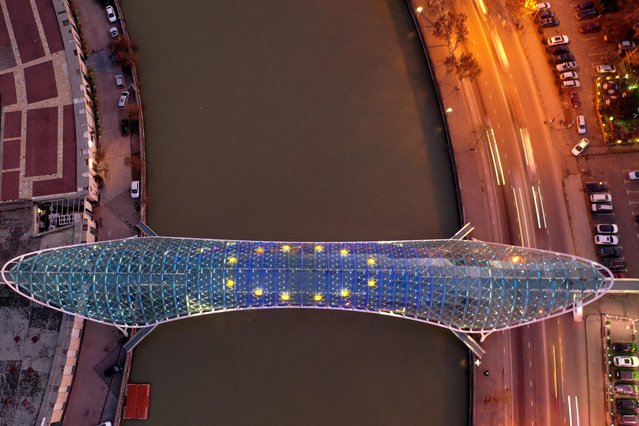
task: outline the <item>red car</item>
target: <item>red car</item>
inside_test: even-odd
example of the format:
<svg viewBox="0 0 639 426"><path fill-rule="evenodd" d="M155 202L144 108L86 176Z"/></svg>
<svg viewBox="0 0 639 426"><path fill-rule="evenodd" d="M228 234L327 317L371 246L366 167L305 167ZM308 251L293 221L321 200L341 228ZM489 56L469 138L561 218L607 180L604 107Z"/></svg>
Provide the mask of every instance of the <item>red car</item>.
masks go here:
<svg viewBox="0 0 639 426"><path fill-rule="evenodd" d="M579 31L584 34L591 33L595 33L601 31L601 26L599 23L595 22L591 22L589 23L583 24L579 27Z"/></svg>

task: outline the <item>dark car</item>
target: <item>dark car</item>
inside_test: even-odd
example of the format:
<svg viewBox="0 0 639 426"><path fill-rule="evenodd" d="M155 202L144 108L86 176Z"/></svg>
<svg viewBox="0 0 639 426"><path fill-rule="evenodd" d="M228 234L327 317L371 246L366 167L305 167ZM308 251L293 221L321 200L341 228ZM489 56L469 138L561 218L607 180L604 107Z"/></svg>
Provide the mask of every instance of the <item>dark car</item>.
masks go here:
<svg viewBox="0 0 639 426"><path fill-rule="evenodd" d="M629 395L639 395L639 385L621 383L617 382L614 385L614 391L620 394Z"/></svg>
<svg viewBox="0 0 639 426"><path fill-rule="evenodd" d="M602 258L612 258L619 257L622 255L622 251L620 248L616 247L598 247L597 252L598 256Z"/></svg>
<svg viewBox="0 0 639 426"><path fill-rule="evenodd" d="M578 93L574 92L570 92L569 95L570 100L573 107L577 108L581 106L580 98L579 97Z"/></svg>
<svg viewBox="0 0 639 426"><path fill-rule="evenodd" d="M603 181L600 181L596 182L586 182L585 185L585 189L590 192L592 192L607 191L608 189L607 182Z"/></svg>
<svg viewBox="0 0 639 426"><path fill-rule="evenodd" d="M621 258L611 258L609 259L604 259L602 260L602 264L606 267L611 270L617 270L626 269L626 263L625 259Z"/></svg>
<svg viewBox="0 0 639 426"><path fill-rule="evenodd" d="M626 410L630 412L634 412L639 408L637 402L637 400L628 398L617 398L616 401L617 408L621 410Z"/></svg>
<svg viewBox="0 0 639 426"><path fill-rule="evenodd" d="M121 134L122 136L126 136L129 135L130 123L131 122L127 119L123 119L125 120L121 120L120 127Z"/></svg>
<svg viewBox="0 0 639 426"><path fill-rule="evenodd" d="M538 25L543 28L559 26L560 25L560 21L556 18L546 18L539 21Z"/></svg>
<svg viewBox="0 0 639 426"><path fill-rule="evenodd" d="M565 54L560 54L554 55L551 57L549 61L556 64L566 62L573 61L575 60L574 56L570 53L563 53Z"/></svg>
<svg viewBox="0 0 639 426"><path fill-rule="evenodd" d="M635 343L627 342L612 342L611 347L614 352L618 352L632 354L636 352L637 350L637 346Z"/></svg>
<svg viewBox="0 0 639 426"><path fill-rule="evenodd" d="M599 16L599 14L598 10L594 9L586 9L578 12L576 16L577 19L580 20L590 19Z"/></svg>
<svg viewBox="0 0 639 426"><path fill-rule="evenodd" d="M581 2L576 5L576 10L579 11L587 9L591 9L594 8L594 4L593 3L589 1L584 1L586 2Z"/></svg>
<svg viewBox="0 0 639 426"><path fill-rule="evenodd" d="M601 31L601 26L599 23L595 22L589 22L591 23L582 24L579 28L580 32L585 34L589 33L593 33Z"/></svg>
<svg viewBox="0 0 639 426"><path fill-rule="evenodd" d="M535 17L533 21L538 22L544 19L553 18L555 17L555 13L550 10L542 10L544 11L540 11Z"/></svg>
<svg viewBox="0 0 639 426"><path fill-rule="evenodd" d="M569 54L571 53L568 47L569 46L562 45L560 46L549 46L545 48L546 52L554 55Z"/></svg>
<svg viewBox="0 0 639 426"><path fill-rule="evenodd" d="M124 367L124 363L120 363L113 365L105 370L104 374L106 377L110 377L119 372L123 371Z"/></svg>

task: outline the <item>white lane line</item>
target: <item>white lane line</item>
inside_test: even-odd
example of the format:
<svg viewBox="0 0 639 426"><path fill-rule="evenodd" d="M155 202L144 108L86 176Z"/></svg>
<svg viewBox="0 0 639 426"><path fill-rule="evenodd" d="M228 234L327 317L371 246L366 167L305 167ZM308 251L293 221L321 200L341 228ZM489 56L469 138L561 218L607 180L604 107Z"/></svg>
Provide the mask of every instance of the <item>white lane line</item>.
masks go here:
<svg viewBox="0 0 639 426"><path fill-rule="evenodd" d="M575 395L575 409L577 424L577 426L580 426L579 407L578 406L578 397L579 396Z"/></svg>
<svg viewBox="0 0 639 426"><path fill-rule="evenodd" d="M543 197L541 192L541 188L539 185L537 189L539 197L540 207L542 214L543 223L543 227L547 229L547 224L544 206L543 201Z"/></svg>
<svg viewBox="0 0 639 426"><path fill-rule="evenodd" d="M517 217L517 221L519 229L521 244L525 246L525 242L524 239L522 226L521 221L521 215L519 209L516 190L513 186L512 188Z"/></svg>
<svg viewBox="0 0 639 426"><path fill-rule="evenodd" d="M535 188L533 185L531 188L534 203L538 229L541 229L541 221L540 214L537 197L536 193Z"/></svg>
<svg viewBox="0 0 639 426"><path fill-rule="evenodd" d="M569 394L568 399L569 416L570 426L573 426L572 413L571 402L571 398Z"/></svg>
<svg viewBox="0 0 639 426"><path fill-rule="evenodd" d="M527 241L526 247L531 247L531 238L530 231L528 223L528 218L526 214L522 215L524 222L524 229L526 233ZM518 188L517 188L522 208L522 212L525 205L524 200L522 189L520 187Z"/></svg>

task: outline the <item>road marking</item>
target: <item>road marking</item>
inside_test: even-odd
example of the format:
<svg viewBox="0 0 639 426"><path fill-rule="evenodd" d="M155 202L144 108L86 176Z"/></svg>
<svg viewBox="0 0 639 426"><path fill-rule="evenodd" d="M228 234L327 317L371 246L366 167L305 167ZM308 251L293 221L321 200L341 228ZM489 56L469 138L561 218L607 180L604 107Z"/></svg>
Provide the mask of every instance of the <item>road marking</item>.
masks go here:
<svg viewBox="0 0 639 426"><path fill-rule="evenodd" d="M524 229L526 232L527 242L526 246L530 247L532 246L531 242L531 238L530 231L528 223L528 216L524 214L522 216L524 220ZM525 205L522 190L521 188L517 188L522 207L522 211Z"/></svg>
<svg viewBox="0 0 639 426"><path fill-rule="evenodd" d="M521 217L518 204L517 197L516 189L513 187L512 188L513 193L515 208L516 206L517 222L518 224L521 243L523 245L525 245L523 231L521 221Z"/></svg>
<svg viewBox="0 0 639 426"><path fill-rule="evenodd" d="M534 203L538 229L542 229L541 222L540 214L537 197L534 186L532 186L531 189Z"/></svg>
<svg viewBox="0 0 639 426"><path fill-rule="evenodd" d="M555 345L552 345L553 365L553 370L554 390L556 400L558 398L557 381L557 371L556 354Z"/></svg>
<svg viewBox="0 0 639 426"><path fill-rule="evenodd" d="M579 396L575 395L575 410L577 422L577 426L580 426L579 410L578 403L578 397Z"/></svg>
<svg viewBox="0 0 639 426"><path fill-rule="evenodd" d="M573 425L572 416L571 399L570 394L568 397L569 419L570 423L571 426Z"/></svg>

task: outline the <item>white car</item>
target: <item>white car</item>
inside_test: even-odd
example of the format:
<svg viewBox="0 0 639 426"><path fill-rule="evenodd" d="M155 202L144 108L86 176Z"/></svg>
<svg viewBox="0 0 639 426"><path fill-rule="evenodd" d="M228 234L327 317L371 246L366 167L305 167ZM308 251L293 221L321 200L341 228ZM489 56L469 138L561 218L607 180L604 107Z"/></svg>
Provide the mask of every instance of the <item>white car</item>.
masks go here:
<svg viewBox="0 0 639 426"><path fill-rule="evenodd" d="M639 358L635 356L616 356L613 358L613 362L616 367L638 367L639 365Z"/></svg>
<svg viewBox="0 0 639 426"><path fill-rule="evenodd" d="M586 134L587 130L585 118L583 115L578 115L577 118L577 130L580 135Z"/></svg>
<svg viewBox="0 0 639 426"><path fill-rule="evenodd" d="M619 241L618 237L614 235L599 235L599 234L594 236L594 243L597 245L617 245Z"/></svg>
<svg viewBox="0 0 639 426"><path fill-rule="evenodd" d="M596 65L596 69L597 73L602 74L612 74L616 73L616 67L613 65L604 64Z"/></svg>
<svg viewBox="0 0 639 426"><path fill-rule="evenodd" d="M549 2L541 2L543 3L537 3L536 5L536 9L539 11L548 10L552 7L551 6Z"/></svg>
<svg viewBox="0 0 639 426"><path fill-rule="evenodd" d="M602 192L598 193L594 193L590 195L590 199L591 203L610 203L612 202L612 198L610 193L605 192Z"/></svg>
<svg viewBox="0 0 639 426"><path fill-rule="evenodd" d="M600 224L596 225L596 230L597 234L617 234L618 232L618 226L615 224Z"/></svg>
<svg viewBox="0 0 639 426"><path fill-rule="evenodd" d="M561 83L562 88L576 88L580 87L580 81L578 80L563 80Z"/></svg>
<svg viewBox="0 0 639 426"><path fill-rule="evenodd" d="M127 91L123 91L121 94L121 95L118 102L118 108L120 109L124 109L127 103L129 96L129 92Z"/></svg>
<svg viewBox="0 0 639 426"><path fill-rule="evenodd" d="M613 207L612 203L592 203L591 205L591 209L592 213L609 213L613 211Z"/></svg>
<svg viewBox="0 0 639 426"><path fill-rule="evenodd" d="M620 243L619 242L619 238L615 235L601 235L597 234L596 236L595 234L595 244L599 246L615 246Z"/></svg>
<svg viewBox="0 0 639 426"><path fill-rule="evenodd" d="M140 194L140 181L135 180L137 181L131 181L131 187L130 192L131 198L135 199L139 198Z"/></svg>
<svg viewBox="0 0 639 426"><path fill-rule="evenodd" d="M589 140L585 138L582 138L578 143L578 144L574 146L571 152L574 156L578 156L582 154L585 149L589 146Z"/></svg>
<svg viewBox="0 0 639 426"><path fill-rule="evenodd" d="M117 74L116 76L115 74L115 83L118 88L124 88L124 80L122 75L121 74Z"/></svg>
<svg viewBox="0 0 639 426"><path fill-rule="evenodd" d="M109 30L110 35L114 38L119 36L119 30L115 27L111 27Z"/></svg>
<svg viewBox="0 0 639 426"><path fill-rule="evenodd" d="M574 71L567 71L566 72L562 72L559 76L561 80L567 80L574 79L578 79L578 73Z"/></svg>
<svg viewBox="0 0 639 426"><path fill-rule="evenodd" d="M634 181L639 180L639 171L632 171L628 173L628 179Z"/></svg>
<svg viewBox="0 0 639 426"><path fill-rule="evenodd" d="M629 50L634 49L636 45L635 44L633 41L625 40L618 43L618 47L620 51L625 51Z"/></svg>
<svg viewBox="0 0 639 426"><path fill-rule="evenodd" d="M562 72L570 70L573 70L577 68L577 64L576 61L571 61L567 62L561 63L555 66L558 72Z"/></svg>
<svg viewBox="0 0 639 426"><path fill-rule="evenodd" d="M570 41L568 36L566 35L561 35L557 36L554 36L547 39L547 45L550 46L558 46L568 44Z"/></svg>
<svg viewBox="0 0 639 426"><path fill-rule="evenodd" d="M110 5L108 6L106 6L106 12L109 22L113 23L117 21L117 17L115 13L114 8Z"/></svg>

